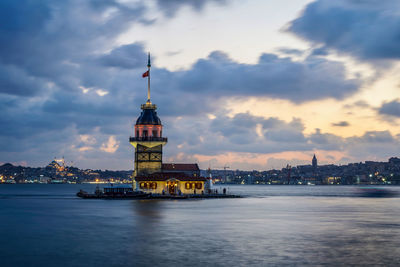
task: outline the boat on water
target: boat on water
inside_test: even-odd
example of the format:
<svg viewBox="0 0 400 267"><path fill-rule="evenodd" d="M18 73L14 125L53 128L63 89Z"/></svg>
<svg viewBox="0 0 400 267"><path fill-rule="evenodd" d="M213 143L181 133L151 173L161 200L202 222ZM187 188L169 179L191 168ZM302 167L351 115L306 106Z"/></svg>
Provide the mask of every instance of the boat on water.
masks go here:
<svg viewBox="0 0 400 267"><path fill-rule="evenodd" d="M124 186L113 186L111 183L111 186L101 188L97 186L94 193L89 193L81 189L77 194L77 196L82 198L97 199L134 199L147 198L152 194L139 191L134 191L132 187Z"/></svg>

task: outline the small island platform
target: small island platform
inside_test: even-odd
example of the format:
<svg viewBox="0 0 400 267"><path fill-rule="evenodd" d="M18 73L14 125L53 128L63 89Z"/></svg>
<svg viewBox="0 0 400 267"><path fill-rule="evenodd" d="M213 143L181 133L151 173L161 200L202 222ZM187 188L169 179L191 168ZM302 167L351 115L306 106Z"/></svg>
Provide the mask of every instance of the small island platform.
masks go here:
<svg viewBox="0 0 400 267"><path fill-rule="evenodd" d="M168 200L177 199L205 199L228 198L241 198L241 196L232 194L224 193L215 193L215 192L199 194L175 194L177 195L169 194L156 194L148 193L141 191L135 191L130 187L108 187L101 190L98 186L94 193L89 193L81 189L76 195L81 198L88 199L137 199L141 200L158 199L170 199Z"/></svg>
<svg viewBox="0 0 400 267"><path fill-rule="evenodd" d="M224 198L241 198L241 196L240 195L226 194L199 194L193 195L195 194L189 195L165 195L155 194L151 194L150 196L145 199L197 199Z"/></svg>

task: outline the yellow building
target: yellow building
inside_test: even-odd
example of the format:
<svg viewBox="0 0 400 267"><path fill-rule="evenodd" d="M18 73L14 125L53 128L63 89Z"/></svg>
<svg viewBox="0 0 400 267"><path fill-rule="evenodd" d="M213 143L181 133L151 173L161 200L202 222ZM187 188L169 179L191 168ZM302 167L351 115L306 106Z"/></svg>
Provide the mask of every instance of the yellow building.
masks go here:
<svg viewBox="0 0 400 267"><path fill-rule="evenodd" d="M146 104L141 105L142 112L138 118L134 127L134 137L130 137L129 141L135 147L134 172L134 188L138 190L155 194L168 194L172 195L189 194L203 194L207 188L206 178L200 177L200 172L197 164L176 164L172 163L163 165L162 158L163 146L167 144L168 139L162 136L162 125L156 111L157 106L151 102L150 95L150 54L148 60L148 71L142 75L148 78L148 98Z"/></svg>
<svg viewBox="0 0 400 267"><path fill-rule="evenodd" d="M205 190L207 179L203 177L193 177L187 176L183 173L178 172L174 173L169 173L159 172L161 173L156 173L149 176L140 176L136 177L136 181L138 186L138 189L145 192L149 192L157 194L172 195L197 194L203 194L207 192Z"/></svg>

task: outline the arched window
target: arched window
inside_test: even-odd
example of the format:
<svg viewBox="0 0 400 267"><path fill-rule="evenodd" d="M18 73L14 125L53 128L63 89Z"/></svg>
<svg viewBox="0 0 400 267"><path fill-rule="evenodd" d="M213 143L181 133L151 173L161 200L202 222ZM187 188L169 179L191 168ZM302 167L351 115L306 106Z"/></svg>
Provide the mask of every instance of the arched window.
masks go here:
<svg viewBox="0 0 400 267"><path fill-rule="evenodd" d="M202 189L202 183L198 182L196 184L196 189Z"/></svg>

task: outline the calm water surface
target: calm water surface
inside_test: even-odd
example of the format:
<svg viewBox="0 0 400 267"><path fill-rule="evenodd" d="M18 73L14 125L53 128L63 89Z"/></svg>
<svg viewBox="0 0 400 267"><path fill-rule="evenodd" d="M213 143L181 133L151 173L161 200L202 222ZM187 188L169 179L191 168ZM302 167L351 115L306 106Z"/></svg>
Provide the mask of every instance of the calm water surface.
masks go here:
<svg viewBox="0 0 400 267"><path fill-rule="evenodd" d="M1 266L173 266L253 266L296 265L375 265L400 266L400 198L368 198L356 197L357 187L345 186L229 186L229 192L243 194L246 198L172 201L168 200L157 201L121 200L83 200L74 196L81 187L91 192L95 187L91 185L28 185L0 185L0 246ZM387 187L387 189L400 193L400 187Z"/></svg>

